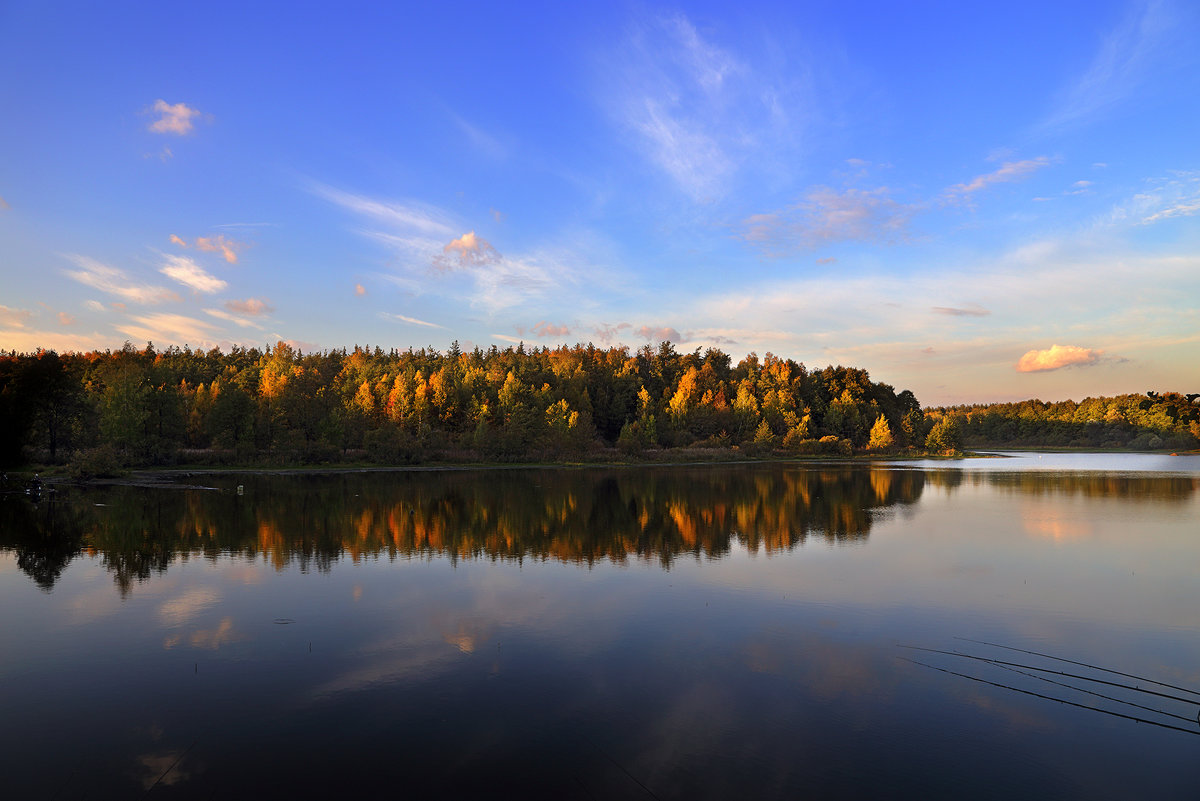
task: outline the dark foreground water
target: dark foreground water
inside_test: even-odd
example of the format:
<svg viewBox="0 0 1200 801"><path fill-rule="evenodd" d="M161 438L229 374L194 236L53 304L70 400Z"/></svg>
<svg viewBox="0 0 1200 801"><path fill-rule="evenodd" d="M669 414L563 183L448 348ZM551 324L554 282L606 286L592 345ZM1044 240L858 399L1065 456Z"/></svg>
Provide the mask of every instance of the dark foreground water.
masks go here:
<svg viewBox="0 0 1200 801"><path fill-rule="evenodd" d="M5 798L531 798L586 799L881 798L1197 798L1200 791L1200 670L1200 461L1194 457L1032 456L1015 459L896 466L762 465L636 469L446 471L301 477L201 476L188 488L63 488L35 503L17 493L0 496L0 793Z"/></svg>

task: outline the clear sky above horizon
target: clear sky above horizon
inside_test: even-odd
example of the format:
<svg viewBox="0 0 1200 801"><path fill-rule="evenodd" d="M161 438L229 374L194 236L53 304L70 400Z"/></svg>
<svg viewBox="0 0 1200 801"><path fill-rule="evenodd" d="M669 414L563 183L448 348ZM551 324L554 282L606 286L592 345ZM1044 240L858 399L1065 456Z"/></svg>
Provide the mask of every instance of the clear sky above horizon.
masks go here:
<svg viewBox="0 0 1200 801"><path fill-rule="evenodd" d="M770 352L815 366L852 364L930 404L1095 396L1154 390L1200 391L1200 40L1200 6L1193 2L949 2L268 4L52 3L0 2L0 349L115 350L125 341L208 348L292 342L302 348L529 345L674 343L680 351L715 346L737 358Z"/></svg>

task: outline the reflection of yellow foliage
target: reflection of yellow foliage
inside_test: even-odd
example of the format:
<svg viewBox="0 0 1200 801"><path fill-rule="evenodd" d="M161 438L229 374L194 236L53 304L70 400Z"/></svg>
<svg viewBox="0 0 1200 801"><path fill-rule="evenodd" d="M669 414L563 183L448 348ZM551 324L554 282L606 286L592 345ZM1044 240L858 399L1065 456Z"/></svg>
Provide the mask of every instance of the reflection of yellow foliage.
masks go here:
<svg viewBox="0 0 1200 801"><path fill-rule="evenodd" d="M875 500L879 503L885 503L890 494L892 471L886 470L871 470L870 475L870 481L875 493Z"/></svg>

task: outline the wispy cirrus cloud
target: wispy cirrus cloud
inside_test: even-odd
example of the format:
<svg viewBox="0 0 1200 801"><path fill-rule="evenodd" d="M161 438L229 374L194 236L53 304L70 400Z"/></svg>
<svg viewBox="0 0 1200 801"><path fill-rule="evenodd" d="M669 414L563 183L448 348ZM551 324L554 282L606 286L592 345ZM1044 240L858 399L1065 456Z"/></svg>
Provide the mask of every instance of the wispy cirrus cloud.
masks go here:
<svg viewBox="0 0 1200 801"><path fill-rule="evenodd" d="M1138 225L1148 225L1175 218L1192 216L1200 214L1200 171L1176 171L1168 176L1147 181L1145 187L1130 198L1113 209L1110 221L1116 223L1132 223Z"/></svg>
<svg viewBox="0 0 1200 801"><path fill-rule="evenodd" d="M748 160L774 160L778 146L794 149L797 140L788 109L808 104L799 100L794 74L785 80L772 66L756 68L753 55L747 56L703 33L683 14L652 16L631 25L627 36L602 67L604 89L600 91L615 122L646 161L671 178L677 187L697 202L713 201L723 195L737 172Z"/></svg>
<svg viewBox="0 0 1200 801"><path fill-rule="evenodd" d="M439 329L445 329L445 326L411 317L394 313L380 312L379 316L386 319L414 325Z"/></svg>
<svg viewBox="0 0 1200 801"><path fill-rule="evenodd" d="M895 202L886 186L870 190L850 188L839 191L826 186L819 186L810 190L802 201L782 211L755 215L745 218L741 224L740 238L758 247L766 254L778 256L844 241L891 243L905 239L910 218L917 212L917 206Z"/></svg>
<svg viewBox="0 0 1200 801"><path fill-rule="evenodd" d="M1020 358L1015 367L1018 372L1040 372L1056 370L1068 367L1091 366L1100 362L1103 351L1075 346L1062 346L1055 344L1050 348L1043 350L1030 350Z"/></svg>
<svg viewBox="0 0 1200 801"><path fill-rule="evenodd" d="M0 305L0 326L7 328L24 328L28 322L32 317L32 311L27 309L18 309Z"/></svg>
<svg viewBox="0 0 1200 801"><path fill-rule="evenodd" d="M605 282L605 270L592 263L590 255L581 257L577 249L565 246L543 246L517 256L505 255L473 229L462 235L464 228L450 213L429 205L411 203L397 204L314 184L310 190L368 221L357 233L383 244L397 256L398 274L384 276L413 293L433 291L491 312L533 302L553 292L562 292L581 284L585 276L595 285ZM587 241L585 235L572 236L572 245Z"/></svg>
<svg viewBox="0 0 1200 801"><path fill-rule="evenodd" d="M1042 130L1071 127L1099 117L1134 96L1143 88L1157 67L1178 62L1189 52L1192 44L1180 35L1186 27L1180 24L1178 7L1173 3L1149 0L1131 4L1129 13L1101 42L1088 68L1060 91L1054 110L1037 126Z"/></svg>
<svg viewBox="0 0 1200 801"><path fill-rule="evenodd" d="M196 109L188 106L184 103L169 104L161 99L157 99L152 107L151 112L160 116L147 127L151 132L156 133L183 135L190 133L194 130L193 119L202 114Z"/></svg>
<svg viewBox="0 0 1200 801"><path fill-rule="evenodd" d="M166 263L159 269L161 273L198 292L210 294L223 290L228 286L227 282L210 274L189 258L182 256L165 254Z"/></svg>
<svg viewBox="0 0 1200 801"><path fill-rule="evenodd" d="M937 314L960 317L979 317L988 316L992 313L987 309L982 307L977 304L969 304L963 307L933 306L932 311Z"/></svg>
<svg viewBox="0 0 1200 801"><path fill-rule="evenodd" d="M155 313L146 315L135 315L130 317L131 323L116 326L117 330L134 340L168 342L178 344L202 343L211 341L215 334L215 328L208 323L184 315L168 313Z"/></svg>
<svg viewBox="0 0 1200 801"><path fill-rule="evenodd" d="M76 264L80 269L65 271L68 276L77 281L93 288L138 304L150 305L179 300L179 296L174 292L163 287L132 283L123 271L82 255L74 254L67 254L67 258Z"/></svg>
<svg viewBox="0 0 1200 801"><path fill-rule="evenodd" d="M1054 160L1046 156L1040 156L1032 159L1006 162L999 168L989 173L978 175L970 181L949 187L944 194L944 198L950 202L961 201L993 184L1019 181L1036 171L1052 164Z"/></svg>
<svg viewBox="0 0 1200 801"><path fill-rule="evenodd" d="M316 182L308 182L310 192L346 210L402 230L437 241L456 233L451 215L437 207L413 201L403 202L382 200L348 192Z"/></svg>
<svg viewBox="0 0 1200 801"><path fill-rule="evenodd" d="M227 321L244 328L253 328L263 330L264 326L253 320L230 312L223 309L213 308L207 308L203 311L209 315L218 319Z"/></svg>

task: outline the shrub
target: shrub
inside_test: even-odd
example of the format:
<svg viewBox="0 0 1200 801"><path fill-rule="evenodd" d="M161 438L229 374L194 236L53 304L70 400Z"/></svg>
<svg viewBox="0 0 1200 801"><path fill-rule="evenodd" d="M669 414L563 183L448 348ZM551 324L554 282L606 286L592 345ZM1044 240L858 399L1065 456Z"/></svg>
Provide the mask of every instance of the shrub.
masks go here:
<svg viewBox="0 0 1200 801"><path fill-rule="evenodd" d="M97 478L117 477L125 473L118 451L110 443L96 447L75 452L68 466L68 473L73 479L82 480Z"/></svg>

